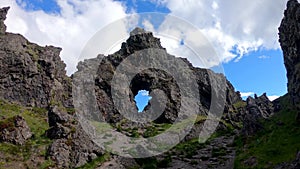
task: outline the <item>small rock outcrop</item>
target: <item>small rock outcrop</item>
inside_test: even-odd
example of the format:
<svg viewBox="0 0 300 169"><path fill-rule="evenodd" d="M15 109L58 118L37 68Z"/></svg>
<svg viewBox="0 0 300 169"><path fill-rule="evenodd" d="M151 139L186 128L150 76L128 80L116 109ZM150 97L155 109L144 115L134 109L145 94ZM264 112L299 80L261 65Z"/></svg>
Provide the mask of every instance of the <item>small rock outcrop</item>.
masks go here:
<svg viewBox="0 0 300 169"><path fill-rule="evenodd" d="M20 116L14 116L14 117L2 120L1 122L0 120L0 142L7 142L20 145L24 145L28 139L32 137L32 133L24 118Z"/></svg>
<svg viewBox="0 0 300 169"><path fill-rule="evenodd" d="M73 112L67 112L65 108L56 106L51 107L48 113L48 118L50 129L46 131L46 135L50 138L54 140L48 149L47 154L48 157L55 161L57 166L61 168L72 168L81 166L104 154L104 150L98 146L89 138L85 132L77 122L76 118L74 116Z"/></svg>
<svg viewBox="0 0 300 169"><path fill-rule="evenodd" d="M279 42L280 42L284 57L284 63L287 71L288 85L288 92L294 105L298 105L299 109L300 99L300 23L300 3L296 0L289 0L287 4L287 8L284 13L284 17L279 28Z"/></svg>
<svg viewBox="0 0 300 169"><path fill-rule="evenodd" d="M268 98L265 92L264 94L259 97L258 98L256 94L253 99L251 96L247 98L246 102L247 104L244 110L244 117L242 118L243 124L243 126L242 133L247 136L251 136L263 128L262 124L258 120L265 119L266 119L270 117L274 114L274 108L273 104Z"/></svg>
<svg viewBox="0 0 300 169"><path fill-rule="evenodd" d="M5 26L4 22L6 18L7 13L9 9L9 7L3 7L5 8L1 8L0 11L0 34L5 34L6 30L6 24Z"/></svg>

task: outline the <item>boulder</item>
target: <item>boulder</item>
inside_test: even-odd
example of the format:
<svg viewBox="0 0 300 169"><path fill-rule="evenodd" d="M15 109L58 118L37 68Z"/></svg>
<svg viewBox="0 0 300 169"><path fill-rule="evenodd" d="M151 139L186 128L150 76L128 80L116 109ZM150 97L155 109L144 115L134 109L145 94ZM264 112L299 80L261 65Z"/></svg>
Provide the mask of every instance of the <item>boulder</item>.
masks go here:
<svg viewBox="0 0 300 169"><path fill-rule="evenodd" d="M47 156L55 161L56 165L61 168L68 168L68 167L72 168L81 166L94 159L98 156L104 155L104 150L94 143L78 123L76 117L68 113L65 108L56 106L50 108L48 112L48 118L50 129L46 130L46 135L50 138L55 140L49 147L47 151Z"/></svg>
<svg viewBox="0 0 300 169"><path fill-rule="evenodd" d="M15 116L11 118L10 118L0 121L0 142L7 142L20 145L24 145L28 139L32 137L33 134L32 133L24 118L21 116Z"/></svg>

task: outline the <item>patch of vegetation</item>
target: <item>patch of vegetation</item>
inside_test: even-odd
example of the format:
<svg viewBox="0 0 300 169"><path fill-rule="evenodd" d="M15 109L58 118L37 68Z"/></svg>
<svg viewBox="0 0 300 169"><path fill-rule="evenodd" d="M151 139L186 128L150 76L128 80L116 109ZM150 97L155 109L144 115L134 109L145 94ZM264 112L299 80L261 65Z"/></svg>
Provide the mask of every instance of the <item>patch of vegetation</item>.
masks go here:
<svg viewBox="0 0 300 169"><path fill-rule="evenodd" d="M26 52L31 56L32 56L33 61L36 61L34 62L38 61L39 57L39 52L36 50L35 50L33 46L29 45L28 44Z"/></svg>
<svg viewBox="0 0 300 169"><path fill-rule="evenodd" d="M233 104L233 106L237 109L246 107L247 103L244 101L239 101Z"/></svg>
<svg viewBox="0 0 300 169"><path fill-rule="evenodd" d="M227 154L226 149L227 148L221 147L219 148L213 148L212 151L212 157L216 157L225 156Z"/></svg>
<svg viewBox="0 0 300 169"><path fill-rule="evenodd" d="M12 117L5 119L1 121L0 122L0 131L4 130L5 129L9 131L12 131L13 130L15 126L14 121L15 121L15 117ZM1 132L0 134L1 136Z"/></svg>
<svg viewBox="0 0 300 169"><path fill-rule="evenodd" d="M285 96L280 99L280 105L282 106L282 110L269 119L262 122L265 130L262 130L251 138L245 138L241 136L235 140L235 145L237 148L237 157L235 161L235 168L251 168L248 166L246 166L244 162L251 157L255 157L257 160L257 164L256 168L272 168L276 165L283 162L287 162L291 161L295 159L296 152L300 150L300 126L295 119L297 112L290 104L289 97Z"/></svg>
<svg viewBox="0 0 300 169"><path fill-rule="evenodd" d="M153 125L147 128L145 132L143 133L143 137L146 138L153 137L162 133L168 129L172 126L172 124L166 123L161 124L157 124L153 123Z"/></svg>
<svg viewBox="0 0 300 169"><path fill-rule="evenodd" d="M26 161L34 156L45 157L46 149L52 142L50 139L45 136L45 132L49 127L47 121L47 110L42 108L30 108L19 106L20 105L10 103L0 100L0 118L5 119L0 122L0 127L10 127L6 125L14 126L14 121L13 116L19 115L23 117L27 123L33 134L32 138L27 141L25 145L21 146L22 145L16 145L9 143L0 143L0 158L1 156L0 164L0 168L4 168L5 165L10 163L12 164L16 162L23 162L25 166ZM51 160L45 160L43 164L46 167L52 165Z"/></svg>
<svg viewBox="0 0 300 169"><path fill-rule="evenodd" d="M195 139L192 139L188 141L181 143L177 144L174 149L180 154L183 154L185 157L190 158L195 155L196 155L197 151L198 150L204 148L205 144L205 143L200 144L198 138L193 138Z"/></svg>

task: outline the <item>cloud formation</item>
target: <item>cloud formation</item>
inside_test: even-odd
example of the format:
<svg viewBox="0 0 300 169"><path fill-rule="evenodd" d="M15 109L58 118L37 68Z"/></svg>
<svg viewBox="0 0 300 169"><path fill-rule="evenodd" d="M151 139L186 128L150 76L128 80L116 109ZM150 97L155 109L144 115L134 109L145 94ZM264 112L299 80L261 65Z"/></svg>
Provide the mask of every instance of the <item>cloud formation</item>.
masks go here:
<svg viewBox="0 0 300 169"><path fill-rule="evenodd" d="M267 96L271 102L272 101L273 101L280 97L281 96L273 95L271 96Z"/></svg>
<svg viewBox="0 0 300 169"><path fill-rule="evenodd" d="M278 28L281 21L287 0L276 1L272 0L254 0L250 1L232 0L213 0L215 1L207 0L166 0L160 1L156 0L152 0L161 5L167 6L170 10L172 15L184 18L185 19L200 29L203 33L212 43L215 47L220 57L221 61L226 62L235 59L237 62L243 55L260 48L271 49L279 49L278 36Z"/></svg>
<svg viewBox="0 0 300 169"><path fill-rule="evenodd" d="M245 99L250 96L252 96L256 93L252 92L240 92L242 98Z"/></svg>

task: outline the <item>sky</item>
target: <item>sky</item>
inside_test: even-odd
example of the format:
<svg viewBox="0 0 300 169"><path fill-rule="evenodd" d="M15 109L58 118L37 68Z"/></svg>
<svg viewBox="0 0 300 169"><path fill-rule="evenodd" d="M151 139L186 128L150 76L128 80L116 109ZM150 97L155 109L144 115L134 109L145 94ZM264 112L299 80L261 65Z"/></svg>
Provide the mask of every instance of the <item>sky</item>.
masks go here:
<svg viewBox="0 0 300 169"><path fill-rule="evenodd" d="M177 17L191 24L201 32L214 48L218 56L218 62L211 63L208 67L212 67L216 64L221 65L224 70L223 72L227 78L233 85L237 91L240 91L244 99L255 94L260 95L266 92L268 96L271 100L283 95L287 92L287 87L286 71L284 67L282 52L278 40L278 28L282 19L287 0L243 0L151 0L131 0L127 1L121 0L10 0L0 0L0 7L11 6L6 22L8 32L20 33L31 41L43 46L48 45L52 45L62 47L61 57L67 65L67 72L70 76L76 70L79 54L82 50L84 46L95 33L112 23L123 18L137 13L152 12L157 12L162 13L166 16L172 16ZM177 56L187 57L193 65L202 66L190 57L191 53L186 51L184 42L193 42L193 36L189 36L188 33L181 35L179 40L169 39L160 35L159 31L163 32L170 28L162 25L168 25L168 19L153 22L144 19L142 25L145 29L159 33L153 33L161 38L162 44L166 48L168 52ZM121 34L129 37L129 30L123 28ZM149 96L144 98L149 101ZM191 30L186 30L186 32L191 32Z"/></svg>

